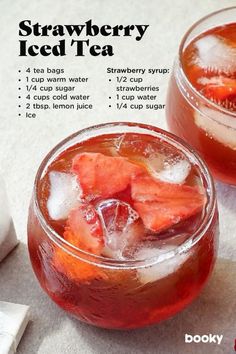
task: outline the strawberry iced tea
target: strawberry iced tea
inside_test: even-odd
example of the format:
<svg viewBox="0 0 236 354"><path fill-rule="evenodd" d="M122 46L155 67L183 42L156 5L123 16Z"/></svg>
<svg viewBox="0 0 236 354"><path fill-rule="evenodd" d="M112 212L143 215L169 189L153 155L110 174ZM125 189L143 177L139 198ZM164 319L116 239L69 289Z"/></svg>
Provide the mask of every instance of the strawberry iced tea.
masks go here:
<svg viewBox="0 0 236 354"><path fill-rule="evenodd" d="M185 36L180 46L179 57L176 63L169 87L167 103L167 119L170 130L193 145L207 162L215 177L227 183L236 185L236 21L236 7L217 12L203 19L194 25Z"/></svg>
<svg viewBox="0 0 236 354"><path fill-rule="evenodd" d="M34 271L42 287L58 305L81 320L100 327L119 329L129 329L154 324L173 315L182 309L196 297L205 283L215 262L218 236L218 219L214 188L208 170L199 158L176 138L168 133L156 128L139 124L121 123L113 123L94 127L80 131L59 144L43 161L36 177L34 192L30 208L28 224L28 235L29 251Z"/></svg>

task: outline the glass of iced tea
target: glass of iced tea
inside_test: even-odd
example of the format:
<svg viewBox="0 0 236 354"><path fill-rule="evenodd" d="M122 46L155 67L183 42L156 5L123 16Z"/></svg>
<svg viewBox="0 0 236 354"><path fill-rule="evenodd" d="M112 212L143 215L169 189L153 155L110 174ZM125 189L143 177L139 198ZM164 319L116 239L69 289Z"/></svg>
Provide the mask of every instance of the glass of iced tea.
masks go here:
<svg viewBox="0 0 236 354"><path fill-rule="evenodd" d="M80 320L100 327L118 329L130 329L153 324L165 319L180 311L197 296L211 273L215 261L218 242L218 216L214 186L208 169L196 153L178 138L167 132L151 126L134 123L111 123L84 129L64 140L47 155L39 168L35 181L28 221L28 244L32 266L41 286L54 302Z"/></svg>
<svg viewBox="0 0 236 354"><path fill-rule="evenodd" d="M184 36L179 49L178 57L175 63L168 91L166 112L169 129L176 134L194 146L207 163L215 177L223 182L236 185L236 6L213 13L194 24Z"/></svg>

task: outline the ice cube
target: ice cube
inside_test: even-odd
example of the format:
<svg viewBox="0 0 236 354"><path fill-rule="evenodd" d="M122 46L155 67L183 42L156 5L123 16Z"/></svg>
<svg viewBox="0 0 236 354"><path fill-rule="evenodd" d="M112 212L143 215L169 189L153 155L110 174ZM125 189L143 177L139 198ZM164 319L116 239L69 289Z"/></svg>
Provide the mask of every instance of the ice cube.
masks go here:
<svg viewBox="0 0 236 354"><path fill-rule="evenodd" d="M122 259L127 248L137 241L139 237L142 233L143 229L137 221L139 217L138 213L127 203L116 199L107 199L97 204L96 208L101 219L104 231L105 239L105 245L104 254L109 257Z"/></svg>
<svg viewBox="0 0 236 354"><path fill-rule="evenodd" d="M202 77L201 77L197 80L199 84L204 85L223 85L223 82L222 77L216 76L214 76L210 78Z"/></svg>
<svg viewBox="0 0 236 354"><path fill-rule="evenodd" d="M194 61L198 65L204 69L213 73L220 73L231 74L236 71L236 47L231 46L222 38L212 35L208 35L196 41L195 45L198 51L198 54Z"/></svg>
<svg viewBox="0 0 236 354"><path fill-rule="evenodd" d="M140 160L147 158L151 158L150 157L158 154L161 149L161 143L154 139L145 139L139 135L135 135L123 134L116 139L115 144L116 149L118 154L123 157L126 156L129 158L131 157L135 159Z"/></svg>
<svg viewBox="0 0 236 354"><path fill-rule="evenodd" d="M200 110L203 114L202 114L197 111L194 112L194 116L195 124L200 128L204 130L208 135L222 144L232 149L236 149L236 120L232 119L229 115L211 109L207 107L201 107Z"/></svg>
<svg viewBox="0 0 236 354"><path fill-rule="evenodd" d="M151 247L141 248L136 252L136 259L151 261L150 260L152 257L154 262L157 257L159 262L153 265L137 269L137 276L140 282L144 284L156 281L166 277L178 270L185 262L190 256L191 252L179 254L175 255L174 253L175 245L169 245L167 246L162 246L162 248L155 248Z"/></svg>
<svg viewBox="0 0 236 354"><path fill-rule="evenodd" d="M54 171L49 172L50 188L50 195L47 202L47 206L50 217L55 220L66 219L71 209L77 206L78 202L80 201L80 197L81 191L76 179L76 176L70 174Z"/></svg>
<svg viewBox="0 0 236 354"><path fill-rule="evenodd" d="M186 160L179 160L171 163L165 162L164 167L164 169L158 172L153 171L153 176L165 182L177 184L183 184L188 176L191 169L191 164Z"/></svg>
<svg viewBox="0 0 236 354"><path fill-rule="evenodd" d="M160 153L156 153L152 154L147 158L143 161L147 167L150 171L151 173L155 171L160 171L164 168L164 164L166 157L164 154Z"/></svg>

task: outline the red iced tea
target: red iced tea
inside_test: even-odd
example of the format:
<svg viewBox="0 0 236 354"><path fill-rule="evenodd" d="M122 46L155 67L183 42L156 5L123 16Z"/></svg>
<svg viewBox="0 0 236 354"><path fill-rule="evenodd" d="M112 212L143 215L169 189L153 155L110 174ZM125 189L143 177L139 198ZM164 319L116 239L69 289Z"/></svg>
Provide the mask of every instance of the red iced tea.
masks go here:
<svg viewBox="0 0 236 354"><path fill-rule="evenodd" d="M236 25L235 20L236 8L231 8L213 14L194 25L183 39L179 54L179 60L176 64L169 87L167 103L167 119L170 130L187 141L197 149L208 164L216 178L231 184L236 185Z"/></svg>
<svg viewBox="0 0 236 354"><path fill-rule="evenodd" d="M38 171L28 222L28 233L29 249L32 265L42 287L58 305L81 320L100 327L122 329L136 328L156 323L178 312L196 297L210 274L215 260L218 235L218 217L213 184L206 168L198 157L172 135L156 128L137 124L114 123L95 127L80 132L61 143L46 157Z"/></svg>

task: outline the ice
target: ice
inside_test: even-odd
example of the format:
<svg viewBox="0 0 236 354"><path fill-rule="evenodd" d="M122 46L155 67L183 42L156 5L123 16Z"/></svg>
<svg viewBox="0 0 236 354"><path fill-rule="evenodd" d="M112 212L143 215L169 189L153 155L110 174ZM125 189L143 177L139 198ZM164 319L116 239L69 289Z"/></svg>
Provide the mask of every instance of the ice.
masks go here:
<svg viewBox="0 0 236 354"><path fill-rule="evenodd" d="M96 208L101 219L105 235L105 247L104 254L109 257L121 259L125 258L124 253L128 247L132 245L139 237L142 231L140 224L135 222L139 219L139 215L132 208L128 203L121 201L117 199L108 199L99 203Z"/></svg>
<svg viewBox="0 0 236 354"><path fill-rule="evenodd" d="M164 154L158 153L154 153L149 156L149 157L144 160L146 161L144 161L147 167L147 168L151 171L149 172L160 171L164 168L164 164L166 157Z"/></svg>
<svg viewBox="0 0 236 354"><path fill-rule="evenodd" d="M222 77L216 76L214 76L210 78L202 77L201 76L198 80L198 83L202 85L223 85L223 82Z"/></svg>
<svg viewBox="0 0 236 354"><path fill-rule="evenodd" d="M127 134L123 134L115 140L115 145L117 152L120 156L125 156L129 158L145 162L147 160L153 160L153 164L157 164L161 163L160 159L161 155L160 150L161 152L162 144L158 140L151 138L153 137L147 138L141 137L140 135L132 134L131 136Z"/></svg>
<svg viewBox="0 0 236 354"><path fill-rule="evenodd" d="M216 111L206 107L199 108L203 114L202 114L197 111L194 112L194 116L195 124L200 128L204 130L208 135L216 140L222 144L232 149L236 149L236 121L229 116L221 112Z"/></svg>
<svg viewBox="0 0 236 354"><path fill-rule="evenodd" d="M73 209L78 203L80 199L80 188L76 180L76 176L70 174L59 172L53 171L49 173L50 187L50 195L47 202L47 206L49 215L53 220L66 219L71 209Z"/></svg>
<svg viewBox="0 0 236 354"><path fill-rule="evenodd" d="M198 55L195 59L195 63L206 70L214 73L218 73L233 74L236 70L236 47L228 44L222 38L212 35L208 35L198 40L195 44L198 51Z"/></svg>
<svg viewBox="0 0 236 354"><path fill-rule="evenodd" d="M139 249L136 253L136 259L145 260L148 262L152 257L154 262L157 257L159 262L154 265L148 266L144 268L139 268L137 271L137 276L140 282L144 284L153 282L159 280L168 276L178 270L186 261L190 257L191 252L174 255L174 250L176 246L172 245L167 245L160 248L154 248L148 247ZM165 253L168 252L168 255Z"/></svg>
<svg viewBox="0 0 236 354"><path fill-rule="evenodd" d="M184 183L191 169L191 165L189 161L185 160L181 157L173 158L171 149L168 151L159 151L151 154L143 160L143 162L152 176L166 182L177 184L181 184Z"/></svg>
<svg viewBox="0 0 236 354"><path fill-rule="evenodd" d="M165 182L177 184L183 184L188 176L191 169L191 164L186 160L177 160L179 161L171 162L165 162L164 167L164 169L159 172L154 172L153 175L159 179Z"/></svg>

